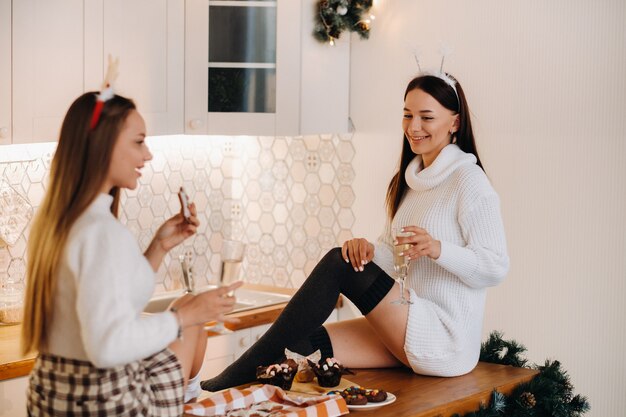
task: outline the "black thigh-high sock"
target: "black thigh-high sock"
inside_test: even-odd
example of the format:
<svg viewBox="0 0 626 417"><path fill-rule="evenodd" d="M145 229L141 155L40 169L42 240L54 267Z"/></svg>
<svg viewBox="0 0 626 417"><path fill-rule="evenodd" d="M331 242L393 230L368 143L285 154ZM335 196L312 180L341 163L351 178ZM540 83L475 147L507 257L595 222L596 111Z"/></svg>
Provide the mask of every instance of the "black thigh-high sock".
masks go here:
<svg viewBox="0 0 626 417"><path fill-rule="evenodd" d="M308 354L313 349L320 348L332 354L332 348L326 332L321 326L333 310L339 295L342 294L349 298L365 316L380 302L393 286L394 280L373 263L366 264L363 272L355 272L351 264L345 262L342 257L340 248L335 248L328 252L314 269L308 278L292 298L282 313L264 335L237 360L216 377L201 382L203 390L216 391L254 381L256 368L260 365L268 365L283 355L285 347L309 351L297 353Z"/></svg>

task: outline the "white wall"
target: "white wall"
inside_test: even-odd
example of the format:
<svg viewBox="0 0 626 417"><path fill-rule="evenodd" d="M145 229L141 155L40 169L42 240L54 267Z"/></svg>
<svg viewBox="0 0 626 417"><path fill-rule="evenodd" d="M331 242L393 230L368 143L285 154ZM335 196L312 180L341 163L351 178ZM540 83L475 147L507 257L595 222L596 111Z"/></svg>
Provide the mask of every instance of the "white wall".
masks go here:
<svg viewBox="0 0 626 417"><path fill-rule="evenodd" d="M626 162L626 29L626 3L622 0L532 0L518 1L486 0L380 0L370 39L362 42L353 36L351 70L351 114L356 127L355 190L355 235L376 238L384 219L383 200L386 187L397 163L401 142L402 95L407 82L417 72L411 50L418 46L424 51L424 60L438 66L440 40L453 47L455 52L444 67L460 79L472 110L479 150L488 174L501 197L512 268L505 283L489 291L484 334L496 329L526 345L530 361L541 364L546 358L559 359L570 374L577 393L589 396L592 408L590 416L624 415L626 404L626 363L623 346L626 339Z"/></svg>

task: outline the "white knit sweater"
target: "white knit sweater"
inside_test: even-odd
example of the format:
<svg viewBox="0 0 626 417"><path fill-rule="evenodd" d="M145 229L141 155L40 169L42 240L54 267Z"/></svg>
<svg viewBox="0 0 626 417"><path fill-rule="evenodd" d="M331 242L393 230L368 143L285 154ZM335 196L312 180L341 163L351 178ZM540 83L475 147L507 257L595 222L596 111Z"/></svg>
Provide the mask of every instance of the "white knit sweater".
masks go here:
<svg viewBox="0 0 626 417"><path fill-rule="evenodd" d="M383 233L377 242L373 261L393 277L393 260L391 227L414 225L425 229L433 238L441 241L441 254L437 260L423 257L410 263L407 281L411 299L405 342L405 351L414 371L420 374L442 376L457 376L471 371L477 363L480 347L486 288L502 281L508 271L509 261L499 206L499 199L483 171L476 164L475 156L464 152L452 144L445 147L429 167L423 170L421 157L417 156L408 166L405 175L409 187L392 222L387 224Z"/></svg>
<svg viewBox="0 0 626 417"><path fill-rule="evenodd" d="M49 330L49 344L43 351L63 357L88 361L101 368L123 365L149 356L163 349L176 338L178 326L175 316L169 311L144 317L141 313L154 291L156 276L133 236L110 212L112 197L101 193L85 212L80 216L72 227L60 264L52 317Z"/></svg>

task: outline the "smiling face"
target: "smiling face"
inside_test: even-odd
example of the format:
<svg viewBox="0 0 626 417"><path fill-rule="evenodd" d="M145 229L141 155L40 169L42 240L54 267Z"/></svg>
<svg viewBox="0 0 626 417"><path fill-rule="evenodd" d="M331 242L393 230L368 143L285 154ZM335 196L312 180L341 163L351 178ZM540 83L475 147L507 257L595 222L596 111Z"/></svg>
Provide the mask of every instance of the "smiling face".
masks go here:
<svg viewBox="0 0 626 417"><path fill-rule="evenodd" d="M435 159L443 148L451 143L452 137L451 132L458 131L458 115L442 106L435 98L420 89L413 89L406 94L402 126L405 136L413 152L422 156L424 167L428 167Z"/></svg>
<svg viewBox="0 0 626 417"><path fill-rule="evenodd" d="M108 193L114 187L133 189L137 188L137 180L141 175L140 171L146 161L152 160L152 156L145 142L146 130L145 123L142 117L136 110L132 110L126 119L123 127L115 143L111 157L111 162L102 192Z"/></svg>

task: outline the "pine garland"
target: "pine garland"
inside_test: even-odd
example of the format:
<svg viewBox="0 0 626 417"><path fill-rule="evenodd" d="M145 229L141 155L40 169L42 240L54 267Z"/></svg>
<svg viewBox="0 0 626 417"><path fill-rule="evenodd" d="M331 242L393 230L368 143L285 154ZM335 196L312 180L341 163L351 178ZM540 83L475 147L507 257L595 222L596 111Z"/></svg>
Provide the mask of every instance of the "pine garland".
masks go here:
<svg viewBox="0 0 626 417"><path fill-rule="evenodd" d="M485 362L537 369L540 373L530 381L519 385L507 396L494 390L489 404L480 406L479 410L465 414L464 417L579 417L591 409L586 397L579 395L573 395L574 388L566 371L561 368L560 362L546 360L543 366L527 366L527 360L519 356L527 350L524 346L512 340L508 341L504 340L501 332L493 331L487 341L481 344L480 360ZM461 417L456 414L451 417Z"/></svg>
<svg viewBox="0 0 626 417"><path fill-rule="evenodd" d="M372 5L372 0L319 0L317 7L318 11L313 36L321 42L327 42L334 43L334 40L339 38L342 32L346 30L357 33L363 39L369 38L370 26L369 18L362 16L368 12Z"/></svg>

